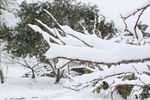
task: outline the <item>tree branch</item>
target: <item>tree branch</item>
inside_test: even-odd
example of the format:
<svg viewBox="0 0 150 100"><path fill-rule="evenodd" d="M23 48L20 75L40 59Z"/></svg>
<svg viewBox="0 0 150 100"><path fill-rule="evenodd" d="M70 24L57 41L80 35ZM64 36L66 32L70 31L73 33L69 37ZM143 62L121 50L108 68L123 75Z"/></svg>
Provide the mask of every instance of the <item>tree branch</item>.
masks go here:
<svg viewBox="0 0 150 100"><path fill-rule="evenodd" d="M61 35L65 36L66 36L66 35L64 31L61 26L54 17L51 13L44 9L44 10L53 20L59 28L64 34ZM86 46L91 47L93 47L81 39L74 35L70 34L67 34L77 39L86 45Z"/></svg>
<svg viewBox="0 0 150 100"><path fill-rule="evenodd" d="M112 63L106 62L98 62L87 60L80 59L76 59L64 57L58 57L49 59L46 60L59 59L64 59L74 61L85 62L99 64L111 66L109 65L116 65L125 64L136 63L143 62L141 63L148 61L150 61L150 58L138 59L133 60L135 59L132 60L124 60L117 62Z"/></svg>
<svg viewBox="0 0 150 100"><path fill-rule="evenodd" d="M136 9L135 11L130 14L129 15L125 16L124 17L120 15L125 25L125 31L129 32L130 34L133 34L131 31L129 31L128 26L127 24L126 21L127 19L133 15L134 16L135 14L139 12L141 13L138 15L138 17L134 26L134 32L135 32L135 36L137 40L140 38L138 37L137 28L139 24L139 21L141 17L143 14L144 11L150 6L149 4L141 7L141 8ZM141 11L141 12L140 11Z"/></svg>

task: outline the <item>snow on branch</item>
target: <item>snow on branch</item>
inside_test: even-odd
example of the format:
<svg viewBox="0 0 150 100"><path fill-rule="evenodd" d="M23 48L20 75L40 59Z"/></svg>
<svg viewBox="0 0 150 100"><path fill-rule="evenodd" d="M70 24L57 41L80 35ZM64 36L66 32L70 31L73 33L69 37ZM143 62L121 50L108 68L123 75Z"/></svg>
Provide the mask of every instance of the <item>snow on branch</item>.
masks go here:
<svg viewBox="0 0 150 100"><path fill-rule="evenodd" d="M54 17L50 12L45 9L44 10L53 20L58 26L60 29L61 27L61 26Z"/></svg>
<svg viewBox="0 0 150 100"><path fill-rule="evenodd" d="M48 34L47 32L43 31L40 27L36 25L28 24L29 27L36 32L37 32L41 33L44 39L45 41L46 39L46 41L50 46L51 44L50 39L54 40L57 44L63 44L61 41Z"/></svg>
<svg viewBox="0 0 150 100"><path fill-rule="evenodd" d="M55 30L48 27L48 26L41 21L37 19L34 19L46 29L54 36L58 36L57 35L53 33L56 33L53 31Z"/></svg>
<svg viewBox="0 0 150 100"><path fill-rule="evenodd" d="M61 26L50 12L44 9L44 10L53 20L62 32L66 35L66 28L65 30L66 27ZM69 35L79 40L85 44L86 45L90 47L93 47L91 46L87 43L73 34L67 32L68 34ZM67 28L68 28L68 27L67 26Z"/></svg>
<svg viewBox="0 0 150 100"><path fill-rule="evenodd" d="M49 44L51 47L46 53L45 55L47 59L56 59L61 58L69 60L77 61L88 62L99 64L112 65L122 64L133 63L137 62L150 61L150 55L149 50L150 52L150 47L148 46L135 46L126 44L116 43L109 40L103 40L98 37L95 35L85 34L75 31L68 26L61 26L53 16L46 10L45 10L59 26L59 29L63 31L65 35L66 36L61 36L61 32L59 33L57 32L57 36L59 34L59 38L52 36L46 32L42 30L39 26L35 25L28 24L28 26L34 30L36 32L42 33L42 34L44 38ZM54 31L51 31L52 29L38 20L35 21L37 21L50 31L54 34L55 34ZM51 43L49 39L55 40L54 41L58 44L52 43Z"/></svg>
<svg viewBox="0 0 150 100"><path fill-rule="evenodd" d="M150 86L150 77L149 79L150 73L150 67L144 64L143 63L150 61L150 46L128 45L130 44L117 43L109 40L105 40L101 39L97 36L94 33L93 35L81 33L76 31L72 29L68 26L61 26L54 17L53 15L46 10L44 10L53 20L57 25L59 27L54 29L48 27L47 25L36 19L36 21L40 24L50 32L53 34L51 35L44 31L38 26L36 25L28 24L28 26L36 32L41 33L43 37L48 43L50 46L49 50L45 53L46 59L51 60L55 60L59 59L58 64L62 65L62 61L66 63L61 67L59 66L58 70L54 73L59 73L60 68L63 68L62 69L62 74L67 64L73 61L77 62L90 63L100 65L98 64L107 65L111 66L111 67L105 70L101 71L97 71L93 69L88 66L87 67L83 66L75 66L77 67L84 68L90 70L92 73L73 78L68 74L67 75L72 81L73 82L67 81L64 86L71 89L78 91L84 88L93 86L92 91L93 92L97 91L97 89L101 88L101 87L105 81L109 87L108 92L109 95L111 93L112 100L113 100L113 96L112 95L118 86L126 85L133 86L141 87ZM123 20L126 25L126 29L128 29L128 27L125 20L132 15L136 14L137 12L141 12L134 27L135 33L131 33L136 35L137 40L142 38L142 33L138 28L139 20L143 12L148 8L150 3L148 3L148 5L141 7L133 12L133 13L128 15L124 17L122 17ZM56 42L51 42L50 39L54 40ZM133 63L142 63L142 65L136 64ZM135 78L131 80L129 78ZM56 67L55 63L54 64Z"/></svg>
<svg viewBox="0 0 150 100"><path fill-rule="evenodd" d="M106 83L104 84L108 83L108 87L109 87L107 91L104 92L106 93L102 95L108 95L106 96L111 97L111 100L113 100L113 94L116 89L120 86L129 86L138 87L140 88L138 93L141 93L143 88L147 86L150 86L150 80L149 75L145 74L142 73L145 72L149 72L148 69L145 64L128 64L124 65L114 66L109 69L103 71L95 72L94 72L90 74L84 74L84 75L73 78L74 82L67 81L64 85L64 87L77 91L82 90L80 89L90 88L89 90L91 90L88 92L95 92L99 90L96 90L102 88L103 84ZM132 93L135 93L133 94L137 95L136 91L134 90L138 88L133 88ZM134 80L128 80L128 78L134 78ZM133 65L136 66L137 70L134 69ZM92 90L91 88L92 87Z"/></svg>
<svg viewBox="0 0 150 100"><path fill-rule="evenodd" d="M122 16L121 14L121 17L125 25L125 31L129 32L130 34L135 35L135 38L140 41L143 39L143 32L142 34L141 30L139 30L138 26L140 23L140 19L146 9L150 7L150 1L147 2L143 5L136 9L127 14ZM134 34L132 31L128 29L128 25L126 21L129 17L136 15L139 11L138 18L136 20L135 24L133 30L134 28Z"/></svg>
<svg viewBox="0 0 150 100"><path fill-rule="evenodd" d="M52 44L50 49L47 51L45 55L47 59L56 59L61 58L76 61L86 62L90 62L98 64L113 65L122 64L133 63L137 62L150 61L150 54L149 52L150 48L149 46L145 47L146 46L141 47L137 46L125 46L121 48L117 47L112 48L114 49L108 50L103 50L94 48L84 47L78 47L67 45L60 45ZM65 51L70 51L68 52L63 52Z"/></svg>

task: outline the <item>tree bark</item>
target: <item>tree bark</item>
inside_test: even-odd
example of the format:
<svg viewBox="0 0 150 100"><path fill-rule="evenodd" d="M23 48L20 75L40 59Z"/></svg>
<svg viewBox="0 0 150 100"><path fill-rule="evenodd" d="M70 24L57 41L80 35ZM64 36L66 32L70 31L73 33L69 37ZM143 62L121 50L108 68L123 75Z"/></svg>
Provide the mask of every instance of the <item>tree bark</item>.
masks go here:
<svg viewBox="0 0 150 100"><path fill-rule="evenodd" d="M56 76L55 74L56 79L55 84L58 84L63 76L64 70L61 71L59 67L57 70Z"/></svg>
<svg viewBox="0 0 150 100"><path fill-rule="evenodd" d="M137 63L141 63L145 62L150 61L150 58L137 59L129 60L121 60L117 62L109 62L111 63L107 62L100 62L102 61L99 62L82 59L77 59L71 58L67 57L69 58L61 56L60 56L58 57L49 59L49 58L46 60L60 59L64 59L73 61L86 62L98 64L106 65L110 66L111 65L115 65L126 64Z"/></svg>
<svg viewBox="0 0 150 100"><path fill-rule="evenodd" d="M33 69L31 69L32 73L32 79L36 78L35 77L35 73Z"/></svg>
<svg viewBox="0 0 150 100"><path fill-rule="evenodd" d="M57 70L56 79L55 83L57 84L57 82L58 84L61 78L60 77L60 69L58 68Z"/></svg>
<svg viewBox="0 0 150 100"><path fill-rule="evenodd" d="M4 83L4 76L2 70L0 70L0 83Z"/></svg>

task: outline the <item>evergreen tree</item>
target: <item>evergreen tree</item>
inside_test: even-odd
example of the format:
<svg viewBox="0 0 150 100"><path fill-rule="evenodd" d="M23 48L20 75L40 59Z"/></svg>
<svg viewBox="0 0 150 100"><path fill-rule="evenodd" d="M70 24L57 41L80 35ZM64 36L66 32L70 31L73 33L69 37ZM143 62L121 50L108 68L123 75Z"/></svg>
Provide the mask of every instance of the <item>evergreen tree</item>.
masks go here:
<svg viewBox="0 0 150 100"><path fill-rule="evenodd" d="M48 15L42 10L45 9L51 12L55 17L61 25L68 25L72 28L78 31L82 31L83 30L79 23L81 23L92 35L92 31L94 27L95 19L98 18L99 14L99 11L97 7L96 6L92 6L88 4L77 3L75 0L54 0L54 1L50 3L50 2L27 4L28 3L24 2L20 5L21 10L18 13L19 18L20 16L21 21L12 33L13 34L9 42L8 43L7 49L8 51L16 56L20 56L25 57L28 55L32 56L36 56L42 58L44 58L42 56L47 49L49 48L46 42L43 40L41 35L35 33L27 28L27 24L29 23L33 24L37 24L35 20L35 18L39 19L46 24L47 24L51 27L55 27L56 25L52 20L52 19L48 17ZM102 15L103 19L103 20L99 22L98 19L96 23L96 28L102 32L104 38L108 33L114 33L114 27L112 23L104 23L106 22L104 17Z"/></svg>
<svg viewBox="0 0 150 100"><path fill-rule="evenodd" d="M3 2L4 1L0 0L0 16L2 14L1 11L3 8ZM0 23L1 25L1 21L0 19Z"/></svg>
<svg viewBox="0 0 150 100"><path fill-rule="evenodd" d="M0 0L0 12L3 7L3 2L4 1Z"/></svg>
<svg viewBox="0 0 150 100"><path fill-rule="evenodd" d="M0 0L0 31L1 35L0 33L0 39L7 40L5 41L10 41L13 34L12 35L12 30L14 29L9 28L6 24L4 20L6 18L2 15L6 12L9 13L14 13L16 8L16 7L15 3L16 4L15 0Z"/></svg>

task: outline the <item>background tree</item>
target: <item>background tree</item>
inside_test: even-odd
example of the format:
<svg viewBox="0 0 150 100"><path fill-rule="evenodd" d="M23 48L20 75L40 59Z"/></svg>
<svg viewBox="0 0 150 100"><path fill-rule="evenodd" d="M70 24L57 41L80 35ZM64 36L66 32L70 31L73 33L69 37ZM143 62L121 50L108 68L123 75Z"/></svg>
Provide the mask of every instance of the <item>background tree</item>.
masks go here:
<svg viewBox="0 0 150 100"><path fill-rule="evenodd" d="M16 0L0 0L0 30L1 34L0 35L0 39L2 39L8 41L9 41L11 36L13 35L12 32L13 29L7 25L10 23L7 23L7 19L10 18L5 16L11 16L7 14L10 14L10 12L12 16L13 15L16 13L17 9L17 5Z"/></svg>
<svg viewBox="0 0 150 100"><path fill-rule="evenodd" d="M50 3L50 2L27 4L28 3L24 2L20 5L20 11L18 12L18 16L19 16L21 20L17 27L12 32L13 35L8 43L7 49L8 51L16 56L19 56L26 57L29 53L30 57L35 56L42 58L43 53L48 49L48 47L47 43L43 40L41 35L38 35L33 32L27 28L27 23L36 24L35 19L39 19L44 23L51 27L55 27L57 25L51 20L53 19L47 18L46 12L45 14L42 9L46 9L52 13L56 18L60 24L64 25L68 25L72 28L78 31L83 31L83 28L86 28L92 35L93 31L93 30L97 30L101 32L103 39L107 34L112 33L114 33L115 32L114 25L113 23L109 23L105 21L105 17L99 14L99 9L95 6L94 6L87 4L83 4L74 0L54 0L54 1ZM104 19L98 21L98 17L100 16ZM82 25L83 27L80 26ZM96 29L95 27L96 25Z"/></svg>
<svg viewBox="0 0 150 100"><path fill-rule="evenodd" d="M1 15L1 11L3 8L3 0L0 0L0 13Z"/></svg>
<svg viewBox="0 0 150 100"><path fill-rule="evenodd" d="M1 66L0 67L0 83L4 83L4 78ZM2 14L1 11L3 8L3 2L4 1L0 0L0 16ZM1 63L1 34L0 36L0 65ZM1 32L2 27L1 24L1 19L0 21L0 34Z"/></svg>

